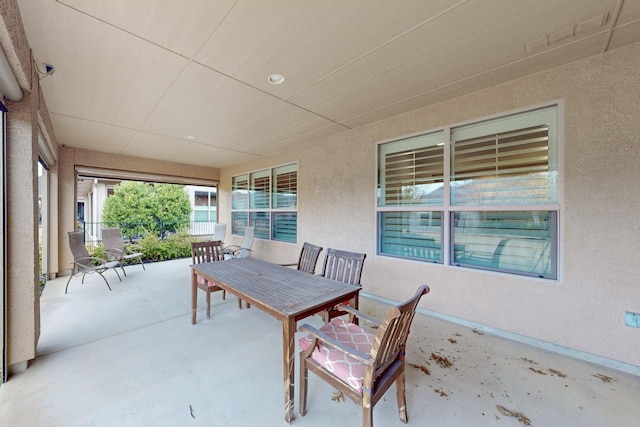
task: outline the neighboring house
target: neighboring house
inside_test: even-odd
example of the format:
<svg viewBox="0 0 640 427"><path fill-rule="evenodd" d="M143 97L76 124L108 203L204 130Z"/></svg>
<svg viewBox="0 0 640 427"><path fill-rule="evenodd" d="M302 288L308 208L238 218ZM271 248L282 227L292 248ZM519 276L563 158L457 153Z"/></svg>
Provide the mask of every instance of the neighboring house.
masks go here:
<svg viewBox="0 0 640 427"><path fill-rule="evenodd" d="M77 200L78 208L78 220L79 226L84 226L88 236L86 240L100 240L100 228L102 224L102 213L106 199L113 194L115 186L122 181L112 180L78 178L78 190ZM192 210L190 218L191 222L189 232L194 235L205 235L212 234L214 225L217 220L217 189L213 187L186 185L185 190L189 196Z"/></svg>

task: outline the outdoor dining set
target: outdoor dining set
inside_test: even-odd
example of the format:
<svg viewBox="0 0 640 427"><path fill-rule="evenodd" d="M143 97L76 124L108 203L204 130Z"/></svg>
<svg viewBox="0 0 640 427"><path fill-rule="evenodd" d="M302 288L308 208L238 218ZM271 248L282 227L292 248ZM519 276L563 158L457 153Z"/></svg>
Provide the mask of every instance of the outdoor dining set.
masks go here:
<svg viewBox="0 0 640 427"><path fill-rule="evenodd" d="M323 247L304 242L297 264L275 264L250 256L250 248L242 257L226 252L222 241L215 241L192 243L191 287L192 291L192 324L196 324L198 288L206 293L206 317L211 318L211 293L221 291L223 300L228 292L238 297L238 308L244 300L247 307L255 307L282 321L283 343L284 415L286 423L294 422L295 344L295 331L306 333L298 342L300 349L300 413L303 417L307 411L307 386L309 370L363 407L363 427L373 426L373 407L392 385L396 383L398 408L401 421L408 422L405 393L405 348L410 326L421 296L430 292L425 284L407 301L389 308L383 320L374 319L358 311L360 282L366 254L327 248L320 273L315 275L316 265ZM297 328L297 322L313 315L320 315L326 324L318 329L306 323Z"/></svg>
<svg viewBox="0 0 640 427"><path fill-rule="evenodd" d="M275 264L251 256L254 233L254 227L245 227L242 244L224 247L223 241L227 227L219 223L211 240L191 243L191 322L196 325L198 289L204 291L206 296L206 318L211 319L211 294L220 291L224 300L227 294L236 295L239 309L244 301L247 308L254 307L282 321L282 334L284 394L284 418L287 423L294 422L294 401L296 332L303 332L304 336L298 340L300 370L299 413L304 416L307 411L307 394L308 374L309 370L363 407L363 427L373 426L373 407L392 385L396 384L398 409L401 421L408 422L405 393L405 348L410 326L421 297L430 291L426 285L420 286L415 294L405 302L389 307L384 319L375 319L358 311L362 272L366 254L330 248L326 250L321 271L316 275L316 266L323 247L306 242L302 246L298 262L289 264ZM83 231L69 232L69 244L74 256L73 271L65 288L66 294L72 276L99 273L111 291L108 280L103 273L112 268L121 281L118 267L126 277L125 264L130 260L138 260L144 270L143 254L136 245L124 244L119 227L101 228L106 257L91 256L85 247ZM298 328L297 322L314 315L320 315L325 323L320 329L305 323Z"/></svg>

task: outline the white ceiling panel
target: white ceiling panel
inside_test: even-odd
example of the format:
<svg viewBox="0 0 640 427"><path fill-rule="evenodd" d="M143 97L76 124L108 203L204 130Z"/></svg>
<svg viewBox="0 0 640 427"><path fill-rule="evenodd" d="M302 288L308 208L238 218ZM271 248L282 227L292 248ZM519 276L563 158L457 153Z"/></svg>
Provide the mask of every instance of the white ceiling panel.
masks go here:
<svg viewBox="0 0 640 427"><path fill-rule="evenodd" d="M397 3L384 0L314 1L270 0L266 1L239 1L196 58L200 62L263 90L275 93L284 98L322 79L353 61L430 20L462 2L458 0L405 0L400 8ZM286 77L286 85L275 87L267 84L267 77L272 73L280 73Z"/></svg>
<svg viewBox="0 0 640 427"><path fill-rule="evenodd" d="M136 131L130 129L118 127L107 124L95 122L57 114L51 114L52 124L55 130L58 140L68 141L63 144L73 147L79 147L100 152L117 153L121 153L131 139L135 135Z"/></svg>
<svg viewBox="0 0 640 427"><path fill-rule="evenodd" d="M140 132L133 136L128 146L122 152L122 154L139 157L159 160L163 160L202 166L221 167L217 164L230 165L236 162L246 161L256 159L256 155L245 153L223 148L213 147L200 143Z"/></svg>
<svg viewBox="0 0 640 427"><path fill-rule="evenodd" d="M500 0L409 0L398 2L384 0L316 1L282 0L17 0L36 65L42 71L44 61L55 66L55 73L40 80L58 144L211 167L225 167L415 109L640 41L640 0L548 0L526 1ZM278 87L267 83L268 75L281 72L287 80Z"/></svg>
<svg viewBox="0 0 640 427"><path fill-rule="evenodd" d="M48 38L56 42L50 44L49 54L42 55L34 51L34 57L40 68L45 69L41 62L51 62L55 67L55 74L43 77L41 82L50 111L68 116L133 128L139 127L166 89L189 61L163 49L69 8L59 6L50 8L52 12L45 23ZM67 26L58 24L66 21L74 23Z"/></svg>
<svg viewBox="0 0 640 427"><path fill-rule="evenodd" d="M526 42L575 24L593 16L602 15L606 10L588 7L587 1L579 17L557 17L535 28L524 27L520 24L524 19L538 20L545 16L551 3L563 3L550 0L535 2L518 2L521 8L513 8L511 17L505 20L500 11L513 2L506 0L489 2L477 2L467 7L454 9L441 18L419 28L392 42L335 73L312 87L291 97L292 102L342 123L367 111L383 111L385 106L392 106L434 89L448 86L453 82L465 81L477 75L527 59ZM602 39L590 39L593 47L587 52L578 52L578 56L598 53L602 46ZM597 32L593 31L576 38L569 38L557 44L574 43L576 39L582 39ZM512 79L538 70L523 69L519 75L512 72L506 79ZM479 79L472 91L485 87ZM450 52L466 51L466 55L451 55ZM553 63L558 64L563 63L563 58L556 57ZM547 67L550 62L538 61ZM484 16L479 21L476 16Z"/></svg>
<svg viewBox="0 0 640 427"><path fill-rule="evenodd" d="M59 3L129 33L188 58L192 58L210 37L236 2L235 0L190 0L186 2L182 1L158 0L58 0Z"/></svg>

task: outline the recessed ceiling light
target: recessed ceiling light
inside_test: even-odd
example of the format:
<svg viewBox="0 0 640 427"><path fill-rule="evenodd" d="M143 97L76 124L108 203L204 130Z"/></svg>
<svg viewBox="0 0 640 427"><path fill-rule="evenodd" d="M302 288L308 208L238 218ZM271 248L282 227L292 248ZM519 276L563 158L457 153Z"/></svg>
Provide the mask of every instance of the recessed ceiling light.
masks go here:
<svg viewBox="0 0 640 427"><path fill-rule="evenodd" d="M183 139L188 140L194 140L194 137L191 135L187 135L189 134L185 135L184 134Z"/></svg>
<svg viewBox="0 0 640 427"><path fill-rule="evenodd" d="M279 74L273 74L268 77L268 82L273 85L277 85L281 84L285 81L285 77L283 75Z"/></svg>

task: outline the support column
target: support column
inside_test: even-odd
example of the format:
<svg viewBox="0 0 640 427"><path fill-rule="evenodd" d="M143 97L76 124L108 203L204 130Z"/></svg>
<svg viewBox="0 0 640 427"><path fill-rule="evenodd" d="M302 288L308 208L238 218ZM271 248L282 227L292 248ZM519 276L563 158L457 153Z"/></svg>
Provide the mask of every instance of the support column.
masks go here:
<svg viewBox="0 0 640 427"><path fill-rule="evenodd" d="M32 104L32 93L26 93L21 101L7 103L7 145L6 149L7 187L7 282L8 314L8 360L9 370L14 372L27 368L28 361L35 359L35 352L40 330L39 286L38 275L38 237L37 148L37 122L35 108Z"/></svg>

